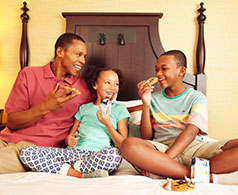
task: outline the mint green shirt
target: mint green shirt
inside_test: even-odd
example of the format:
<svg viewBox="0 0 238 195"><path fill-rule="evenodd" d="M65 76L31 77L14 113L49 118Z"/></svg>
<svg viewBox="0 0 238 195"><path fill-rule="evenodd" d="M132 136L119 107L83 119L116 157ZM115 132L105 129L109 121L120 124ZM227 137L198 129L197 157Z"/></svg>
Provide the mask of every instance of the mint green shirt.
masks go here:
<svg viewBox="0 0 238 195"><path fill-rule="evenodd" d="M95 105L94 105L92 101L91 103L85 104L81 106L80 107L78 111L75 115L75 118L81 122L79 127L78 129L79 133L78 135L80 138L77 144L76 148L79 149L91 151L98 151L104 148L111 147L112 147L112 142L109 134L106 128L97 118L96 113L99 109L99 106ZM127 109L123 106L116 103L115 103L111 105L110 119L112 124L115 129L117 130L117 123L121 120L125 118L130 118L130 115Z"/></svg>

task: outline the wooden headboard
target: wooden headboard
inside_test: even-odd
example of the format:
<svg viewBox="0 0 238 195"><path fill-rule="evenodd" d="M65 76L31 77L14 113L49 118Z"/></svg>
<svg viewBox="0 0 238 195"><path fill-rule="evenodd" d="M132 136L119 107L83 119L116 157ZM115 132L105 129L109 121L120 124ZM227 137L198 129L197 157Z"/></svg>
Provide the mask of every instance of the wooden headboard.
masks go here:
<svg viewBox="0 0 238 195"><path fill-rule="evenodd" d="M119 68L122 72L125 78L126 87L119 92L118 100L122 101L139 99L136 85L140 81L155 75L154 66L159 55L164 52L164 50L160 40L159 31L159 21L163 15L162 13L90 13L68 12L63 12L62 14L66 19L66 32L76 33L83 37L86 41L88 53L86 61L86 65L94 65L112 68ZM205 62L204 28L204 23L206 16L202 13L206 10L203 6L203 3L200 3L199 14L197 18L199 28L198 31L196 59L196 65L197 71L195 75L186 72L184 79L185 86L191 87L206 94L206 76L204 72ZM29 10L24 3L22 18L23 24L21 50L20 55L22 66L27 66L29 53L28 48L26 24L29 17L26 13ZM154 90L159 90L160 88L158 83Z"/></svg>

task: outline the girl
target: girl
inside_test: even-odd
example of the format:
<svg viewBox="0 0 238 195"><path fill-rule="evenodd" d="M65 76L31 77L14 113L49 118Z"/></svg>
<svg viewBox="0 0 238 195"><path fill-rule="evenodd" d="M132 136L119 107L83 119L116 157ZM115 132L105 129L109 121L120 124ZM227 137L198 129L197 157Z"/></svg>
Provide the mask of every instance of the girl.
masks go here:
<svg viewBox="0 0 238 195"><path fill-rule="evenodd" d="M95 101L81 106L75 116L75 122L68 136L66 137L65 142L68 147L66 148L57 148L32 146L22 149L20 157L22 162L33 171L55 173L60 174L64 174L81 178L108 176L109 173L119 168L122 159L118 148L112 146L113 144L119 147L128 134L128 120L130 116L129 113L125 107L111 101L115 99L119 90L119 83L121 80L121 75L118 69L110 69L90 67L84 71L88 73L85 80L91 90L95 90L97 97ZM106 97L109 101L106 111L105 113L100 103Z"/></svg>

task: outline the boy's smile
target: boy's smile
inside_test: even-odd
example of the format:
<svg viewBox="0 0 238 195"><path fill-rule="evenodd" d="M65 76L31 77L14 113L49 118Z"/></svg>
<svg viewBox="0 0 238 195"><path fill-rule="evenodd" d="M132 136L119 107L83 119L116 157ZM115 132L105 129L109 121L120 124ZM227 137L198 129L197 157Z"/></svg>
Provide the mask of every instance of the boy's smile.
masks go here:
<svg viewBox="0 0 238 195"><path fill-rule="evenodd" d="M155 67L156 73L157 78L159 79L160 87L167 90L165 91L173 90L177 91L177 89L180 89L182 84L183 76L185 74L186 68L182 66L177 66L174 56L170 55L166 55L159 57L159 59L158 59Z"/></svg>

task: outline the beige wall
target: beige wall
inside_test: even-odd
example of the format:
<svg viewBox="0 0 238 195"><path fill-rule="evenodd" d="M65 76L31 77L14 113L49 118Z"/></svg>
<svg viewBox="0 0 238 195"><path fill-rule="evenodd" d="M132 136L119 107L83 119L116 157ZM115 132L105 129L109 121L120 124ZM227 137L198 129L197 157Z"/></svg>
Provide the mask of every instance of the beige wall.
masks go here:
<svg viewBox="0 0 238 195"><path fill-rule="evenodd" d="M194 72L196 34L197 32L196 11L199 6L200 0L120 0L44 0L27 0L30 18L28 25L28 37L30 45L30 66L38 66L46 64L53 56L55 39L62 33L65 32L65 20L62 16L61 12L162 12L164 15L160 21L160 35L163 46L165 50L177 48L183 50L187 55L190 73ZM238 15L236 12L238 8L238 0L204 0L207 19L205 22L206 65L205 71L208 77L207 90L207 94L209 105L209 134L211 138L220 139L237 137L237 128L235 124L238 116L236 112L238 108L238 67L236 54L238 50ZM4 107L6 100L20 67L19 62L19 49L21 33L21 23L20 16L23 12L19 9L23 6L22 1L16 0L5 1L6 0L0 0L0 96L0 108Z"/></svg>

